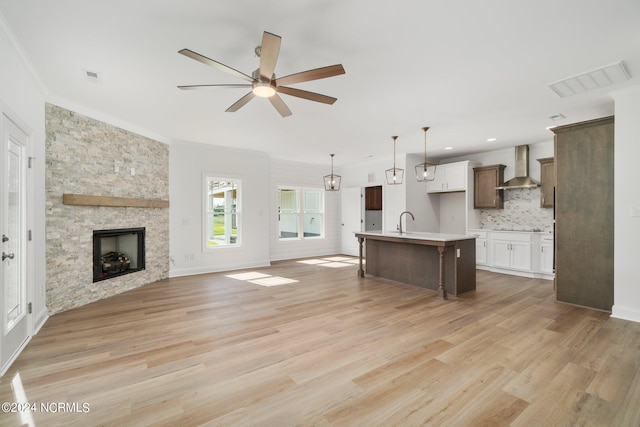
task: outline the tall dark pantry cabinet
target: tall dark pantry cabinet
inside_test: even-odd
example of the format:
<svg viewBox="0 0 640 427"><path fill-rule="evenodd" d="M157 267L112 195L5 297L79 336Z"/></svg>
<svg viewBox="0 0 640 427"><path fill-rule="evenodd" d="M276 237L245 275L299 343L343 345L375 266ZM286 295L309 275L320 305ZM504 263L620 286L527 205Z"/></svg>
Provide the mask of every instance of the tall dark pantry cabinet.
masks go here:
<svg viewBox="0 0 640 427"><path fill-rule="evenodd" d="M557 301L608 311L613 307L614 281L614 117L608 117L580 123L552 128L555 135L556 194L555 199L555 279Z"/></svg>

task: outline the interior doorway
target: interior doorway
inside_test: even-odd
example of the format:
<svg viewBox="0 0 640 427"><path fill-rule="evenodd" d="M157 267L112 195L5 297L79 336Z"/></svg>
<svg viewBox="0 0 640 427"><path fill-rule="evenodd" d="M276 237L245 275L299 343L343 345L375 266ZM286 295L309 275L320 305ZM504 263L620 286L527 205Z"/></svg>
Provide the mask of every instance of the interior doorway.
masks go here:
<svg viewBox="0 0 640 427"><path fill-rule="evenodd" d="M383 189L382 185L371 186L365 187L365 214L364 231L382 231L383 227Z"/></svg>
<svg viewBox="0 0 640 427"><path fill-rule="evenodd" d="M354 187L350 188L343 188L341 191L341 251L344 255L358 256L359 247L354 232L362 231L363 221L363 189L360 187Z"/></svg>

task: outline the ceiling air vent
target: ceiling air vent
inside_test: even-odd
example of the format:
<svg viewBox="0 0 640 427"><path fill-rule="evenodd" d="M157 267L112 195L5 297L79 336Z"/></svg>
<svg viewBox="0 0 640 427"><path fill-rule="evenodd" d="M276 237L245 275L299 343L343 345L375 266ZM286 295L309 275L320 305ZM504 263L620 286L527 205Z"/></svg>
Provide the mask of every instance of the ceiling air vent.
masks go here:
<svg viewBox="0 0 640 427"><path fill-rule="evenodd" d="M84 70L85 77L89 80L92 81L96 82L100 80L100 75L98 72L89 70Z"/></svg>
<svg viewBox="0 0 640 427"><path fill-rule="evenodd" d="M630 75L626 70L622 61L603 67L575 76L571 77L552 83L547 86L560 97L566 97L623 82L630 79Z"/></svg>

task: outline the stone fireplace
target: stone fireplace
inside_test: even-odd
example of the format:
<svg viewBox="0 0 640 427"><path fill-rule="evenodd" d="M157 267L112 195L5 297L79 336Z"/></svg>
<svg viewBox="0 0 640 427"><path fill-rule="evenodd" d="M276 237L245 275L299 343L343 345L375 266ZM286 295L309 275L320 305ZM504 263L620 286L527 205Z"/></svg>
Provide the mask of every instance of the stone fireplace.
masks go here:
<svg viewBox="0 0 640 427"><path fill-rule="evenodd" d="M47 269L46 298L49 315L65 311L167 278L169 273L169 151L167 145L51 104L46 104L46 249ZM130 249L131 237L121 237L119 241L101 239L100 257L109 252L116 252L112 265L113 273L98 280L94 277L94 231L117 230L136 230L142 228L144 251L142 258L138 248Z"/></svg>

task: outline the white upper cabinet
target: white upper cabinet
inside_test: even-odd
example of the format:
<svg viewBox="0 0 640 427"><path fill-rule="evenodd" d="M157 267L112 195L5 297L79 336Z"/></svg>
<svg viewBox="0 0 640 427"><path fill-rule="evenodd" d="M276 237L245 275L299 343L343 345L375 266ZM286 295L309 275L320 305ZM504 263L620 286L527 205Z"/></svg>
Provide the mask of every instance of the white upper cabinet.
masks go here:
<svg viewBox="0 0 640 427"><path fill-rule="evenodd" d="M467 162L460 162L458 163L454 163L437 165L434 180L427 183L427 193L436 193L447 192L466 191L467 187L466 183L467 183L466 175L467 171Z"/></svg>

